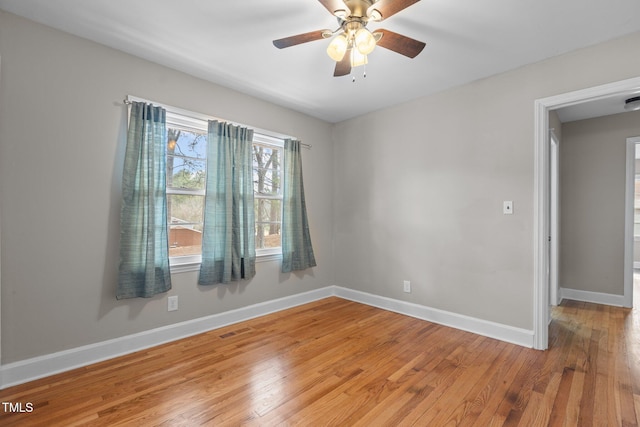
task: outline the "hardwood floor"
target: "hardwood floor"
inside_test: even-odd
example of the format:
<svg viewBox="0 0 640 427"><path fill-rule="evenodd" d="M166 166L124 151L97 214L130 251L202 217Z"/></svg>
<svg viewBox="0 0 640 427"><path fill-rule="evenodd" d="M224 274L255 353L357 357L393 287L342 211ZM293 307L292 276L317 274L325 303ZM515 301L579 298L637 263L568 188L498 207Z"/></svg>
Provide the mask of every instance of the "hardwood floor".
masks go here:
<svg viewBox="0 0 640 427"><path fill-rule="evenodd" d="M544 352L528 349L337 298L330 298L295 308L1 391L0 401L34 406L30 413L9 413L0 409L0 426L147 425L178 426L217 425L394 426L513 426L637 426L640 418L640 311L568 301L554 310L550 331L550 350Z"/></svg>

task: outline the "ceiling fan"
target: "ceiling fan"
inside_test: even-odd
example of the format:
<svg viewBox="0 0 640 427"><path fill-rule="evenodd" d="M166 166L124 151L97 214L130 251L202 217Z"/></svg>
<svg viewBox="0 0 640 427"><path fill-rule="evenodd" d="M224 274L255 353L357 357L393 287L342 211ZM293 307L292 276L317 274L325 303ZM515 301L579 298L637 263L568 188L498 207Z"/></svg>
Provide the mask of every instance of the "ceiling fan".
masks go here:
<svg viewBox="0 0 640 427"><path fill-rule="evenodd" d="M368 62L367 57L377 45L411 58L415 57L425 48L425 43L385 29L378 29L372 32L366 27L370 21L379 22L401 11L420 0L318 0L322 5L338 19L339 28L334 31L328 29L315 31L274 40L273 44L280 49L322 39L333 38L327 49L327 53L336 63L334 76L342 76L350 74L353 67L364 65Z"/></svg>

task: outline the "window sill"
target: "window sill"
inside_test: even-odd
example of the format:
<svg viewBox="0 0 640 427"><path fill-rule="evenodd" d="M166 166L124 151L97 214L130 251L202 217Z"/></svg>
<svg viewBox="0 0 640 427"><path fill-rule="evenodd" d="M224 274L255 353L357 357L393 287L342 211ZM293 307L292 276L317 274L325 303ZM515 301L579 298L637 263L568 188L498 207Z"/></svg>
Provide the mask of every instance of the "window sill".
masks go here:
<svg viewBox="0 0 640 427"><path fill-rule="evenodd" d="M257 255L256 262L258 263L262 262L266 262L277 261L282 259L282 254L280 253L271 253L269 254L265 254Z"/></svg>
<svg viewBox="0 0 640 427"><path fill-rule="evenodd" d="M184 257L190 259L181 259L175 258L170 260L170 270L172 274L187 273L185 272L199 271L201 263L200 257ZM256 255L256 263L269 262L278 261L282 259L282 254L279 252L273 252L271 253L264 253Z"/></svg>

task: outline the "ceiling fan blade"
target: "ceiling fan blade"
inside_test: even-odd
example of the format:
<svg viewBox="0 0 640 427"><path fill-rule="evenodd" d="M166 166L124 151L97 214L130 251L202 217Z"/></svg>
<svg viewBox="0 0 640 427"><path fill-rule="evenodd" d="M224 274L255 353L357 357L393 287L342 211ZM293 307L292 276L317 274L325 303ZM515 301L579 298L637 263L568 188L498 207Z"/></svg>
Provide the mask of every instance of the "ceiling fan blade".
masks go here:
<svg viewBox="0 0 640 427"><path fill-rule="evenodd" d="M348 49L343 57L341 61L337 62L334 73L334 77L349 75L351 71L351 49Z"/></svg>
<svg viewBox="0 0 640 427"><path fill-rule="evenodd" d="M282 39L274 40L273 43L277 48L281 49L293 46L300 44L323 39L327 37L324 35L328 33L326 32L333 33L329 30L319 30L306 33L283 38Z"/></svg>
<svg viewBox="0 0 640 427"><path fill-rule="evenodd" d="M403 35L384 29L379 29L374 32L374 36L378 33L382 33L382 36L377 43L377 45L401 54L410 58L414 58L422 51L426 44Z"/></svg>
<svg viewBox="0 0 640 427"><path fill-rule="evenodd" d="M339 10L343 10L346 12L348 17L349 13L349 9L344 2L345 1L339 0L319 0L319 1L333 16L335 13L335 11Z"/></svg>
<svg viewBox="0 0 640 427"><path fill-rule="evenodd" d="M381 20L386 19L410 6L419 1L420 0L379 0L369 7L367 14L369 17L374 9L378 11L382 16Z"/></svg>

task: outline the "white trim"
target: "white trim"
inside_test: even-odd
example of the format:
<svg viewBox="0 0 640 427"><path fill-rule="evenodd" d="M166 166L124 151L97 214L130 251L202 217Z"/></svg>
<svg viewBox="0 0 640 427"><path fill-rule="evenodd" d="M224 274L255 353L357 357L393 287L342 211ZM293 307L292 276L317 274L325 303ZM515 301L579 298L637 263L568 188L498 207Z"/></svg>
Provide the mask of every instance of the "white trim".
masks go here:
<svg viewBox="0 0 640 427"><path fill-rule="evenodd" d="M625 197L625 217L624 252L624 293L622 306L629 308L633 307L633 281L634 259L634 243L635 239L634 232L635 179L636 144L640 143L640 137L632 137L626 139L626 174Z"/></svg>
<svg viewBox="0 0 640 427"><path fill-rule="evenodd" d="M437 309L404 301L393 299L351 289L339 287L335 287L335 295L341 298L357 302L431 322L461 330L515 344L529 348L533 348L533 331L514 327Z"/></svg>
<svg viewBox="0 0 640 427"><path fill-rule="evenodd" d="M533 303L534 341L534 349L546 349L548 345L548 327L549 281L547 273L548 263L548 247L546 243L548 239L549 219L548 211L549 191L547 183L549 178L548 135L548 114L551 110L605 98L615 95L627 94L633 91L640 91L640 77L634 78L576 91L536 100L534 104L534 142L535 146L534 163L534 270L534 299Z"/></svg>
<svg viewBox="0 0 640 427"><path fill-rule="evenodd" d="M1 329L2 331L1 322L2 317L1 312L1 308L0 310L0 365L1 367L2 356L1 358L2 352L2 338ZM0 295L2 294L2 284L1 263L2 257L0 253ZM2 379L1 372L0 370L0 388L2 384ZM2 69L1 64L1 55L0 58L0 70ZM1 73L0 74L0 83L2 82ZM0 231L0 243L1 241L1 229ZM0 296L0 307L1 307L1 298ZM0 205L1 207L1 202ZM0 222L1 224L1 219Z"/></svg>
<svg viewBox="0 0 640 427"><path fill-rule="evenodd" d="M607 294L603 293L572 289L560 287L561 298L584 302L607 305L621 307L625 307L625 297L622 295Z"/></svg>
<svg viewBox="0 0 640 427"><path fill-rule="evenodd" d="M535 142L534 165L534 221L533 225L534 233L534 277L533 302L534 348L541 350L547 349L548 343L549 295L549 278L548 271L549 249L548 243L549 229L549 190L548 186L549 178L548 108L543 101L535 100L535 121L534 134Z"/></svg>
<svg viewBox="0 0 640 427"><path fill-rule="evenodd" d="M256 263L265 262L280 261L282 258L281 248L278 248L278 252L266 253L261 255L257 255L256 259Z"/></svg>
<svg viewBox="0 0 640 427"><path fill-rule="evenodd" d="M126 101L133 102L133 101L138 102L149 103L163 108L167 110L185 117L187 119L205 120L203 121L216 120L226 122L235 125L250 128L254 130L254 136L260 134L266 137L285 139L289 138L291 139L295 139L295 137L288 135L279 133L232 121L180 108L150 100L127 94ZM195 127L198 129L201 127Z"/></svg>
<svg viewBox="0 0 640 427"><path fill-rule="evenodd" d="M212 330L236 323L283 310L332 296L333 292L331 286L320 289L265 302L201 318L174 324L118 338L29 359L0 366L0 389L23 383L102 361L138 351Z"/></svg>
<svg viewBox="0 0 640 427"><path fill-rule="evenodd" d="M113 358L229 325L333 296L361 303L450 327L493 338L529 348L533 347L533 331L522 329L416 304L335 286L323 288L201 318L166 326L135 334L12 363L0 366L0 389L27 382Z"/></svg>
<svg viewBox="0 0 640 427"><path fill-rule="evenodd" d="M200 256L198 261L192 262L187 262L172 264L173 258L170 258L170 271L171 275L189 272L198 271L200 270L201 263Z"/></svg>
<svg viewBox="0 0 640 427"><path fill-rule="evenodd" d="M551 305L556 306L560 303L559 286L559 264L560 220L559 173L559 161L560 141L554 132L551 130L549 143L550 157L550 164L549 169L550 173L549 190L550 188L549 210L550 208L549 241L549 263L550 301ZM552 320L549 314L549 322Z"/></svg>
<svg viewBox="0 0 640 427"><path fill-rule="evenodd" d="M188 272L199 271L201 264L201 255L193 255L195 256L175 257L170 257L170 271L172 275ZM256 263L280 261L282 258L281 248L277 248L277 251L264 253L257 253L256 258ZM180 262L181 258L183 262Z"/></svg>

